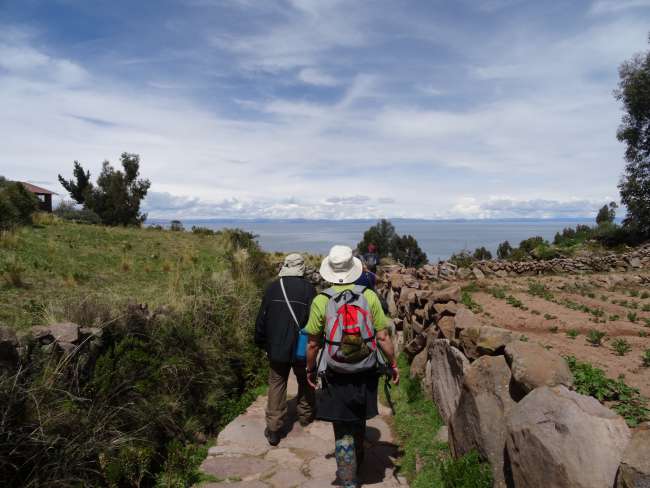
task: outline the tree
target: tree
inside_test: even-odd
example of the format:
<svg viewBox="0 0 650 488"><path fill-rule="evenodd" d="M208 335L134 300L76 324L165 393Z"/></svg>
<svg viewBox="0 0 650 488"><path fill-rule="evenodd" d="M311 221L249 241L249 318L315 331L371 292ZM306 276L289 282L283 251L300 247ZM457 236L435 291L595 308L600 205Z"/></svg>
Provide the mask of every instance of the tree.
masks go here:
<svg viewBox="0 0 650 488"><path fill-rule="evenodd" d="M368 246L373 243L377 248L376 252L380 258L388 256L392 250L394 240L397 235L394 227L392 223L385 219L383 219L363 233L363 240L357 244L357 251L362 254L368 252Z"/></svg>
<svg viewBox="0 0 650 488"><path fill-rule="evenodd" d="M476 248L473 254L473 258L476 260L487 260L492 259L492 255L490 251L483 246L479 248Z"/></svg>
<svg viewBox="0 0 650 488"><path fill-rule="evenodd" d="M147 193L150 186L150 180L139 179L139 168L140 160L138 155L124 152L120 159L123 170L117 170L107 161L103 162L102 170L94 187L90 182L90 173L84 170L80 164L75 160L74 173L77 182L71 180L67 181L60 176L61 183L70 193L71 197L99 216L103 224L110 225L139 225L146 220L146 214L140 213L140 206Z"/></svg>
<svg viewBox="0 0 650 488"><path fill-rule="evenodd" d="M529 253L536 248L541 245L545 244L547 242L540 236L536 236L524 240L520 242L519 247L520 250L525 253Z"/></svg>
<svg viewBox="0 0 650 488"><path fill-rule="evenodd" d="M616 209L619 206L614 202L610 202L608 206L607 204L600 208L596 218L596 222L598 225L611 224L614 222L615 217L616 213Z"/></svg>
<svg viewBox="0 0 650 488"><path fill-rule="evenodd" d="M422 251L414 237L410 235L400 236L396 235L393 240L392 247L392 255L397 261L408 267L418 267L427 263L427 255Z"/></svg>
<svg viewBox="0 0 650 488"><path fill-rule="evenodd" d="M74 163L73 175L75 179L68 180L64 179L59 173L58 178L60 183L70 194L71 198L79 204L85 204L86 197L93 187L90 181L90 171L84 171L80 163L75 160Z"/></svg>
<svg viewBox="0 0 650 488"><path fill-rule="evenodd" d="M508 240L505 241L501 243L500 243L497 249L497 257L500 259L507 259L509 258L511 254L513 249Z"/></svg>
<svg viewBox="0 0 650 488"><path fill-rule="evenodd" d="M9 229L15 226L20 225L31 224L33 213L37 211L39 207L39 203L37 197L28 191L21 183L8 181L3 177L0 176L0 229Z"/></svg>
<svg viewBox="0 0 650 488"><path fill-rule="evenodd" d="M626 144L625 156L626 164L625 169L618 186L622 203L627 207L627 215L623 222L624 226L628 227L637 232L643 237L650 237L650 51L637 55L622 64L619 69L619 84L615 94L616 98L622 102L624 111L622 122L617 131L617 139Z"/></svg>

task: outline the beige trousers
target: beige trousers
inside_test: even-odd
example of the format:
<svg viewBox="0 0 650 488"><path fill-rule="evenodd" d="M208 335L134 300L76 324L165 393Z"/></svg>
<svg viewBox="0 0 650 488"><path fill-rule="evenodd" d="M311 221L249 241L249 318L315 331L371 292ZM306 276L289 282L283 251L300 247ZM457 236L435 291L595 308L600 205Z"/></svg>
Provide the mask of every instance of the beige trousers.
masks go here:
<svg viewBox="0 0 650 488"><path fill-rule="evenodd" d="M292 368L298 382L297 407L297 411L298 417L301 422L308 422L314 419L314 409L315 397L314 390L308 385L306 373L304 365L294 365L283 363L272 363L270 363L268 384L269 382L268 399L266 414L266 423L269 430L274 431L279 431L283 426L287 412L287 384L290 371Z"/></svg>

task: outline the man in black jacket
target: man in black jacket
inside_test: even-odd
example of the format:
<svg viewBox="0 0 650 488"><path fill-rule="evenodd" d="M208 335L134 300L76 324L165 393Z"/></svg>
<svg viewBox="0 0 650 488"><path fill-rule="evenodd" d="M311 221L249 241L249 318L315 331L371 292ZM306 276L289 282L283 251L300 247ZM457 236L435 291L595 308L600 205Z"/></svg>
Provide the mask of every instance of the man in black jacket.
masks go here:
<svg viewBox="0 0 650 488"><path fill-rule="evenodd" d="M307 323L311 303L316 294L315 287L304 278L305 265L301 254L291 254L286 257L278 279L267 287L256 321L255 343L266 350L270 364L268 400L266 412L266 429L265 434L270 444L274 446L280 442L280 431L283 425L287 410L287 383L289 374L292 367L298 383L297 410L300 424L306 427L314 418L314 390L308 386L304 360L299 363L294 360L294 351L299 332ZM282 289L281 282L287 295L286 300Z"/></svg>

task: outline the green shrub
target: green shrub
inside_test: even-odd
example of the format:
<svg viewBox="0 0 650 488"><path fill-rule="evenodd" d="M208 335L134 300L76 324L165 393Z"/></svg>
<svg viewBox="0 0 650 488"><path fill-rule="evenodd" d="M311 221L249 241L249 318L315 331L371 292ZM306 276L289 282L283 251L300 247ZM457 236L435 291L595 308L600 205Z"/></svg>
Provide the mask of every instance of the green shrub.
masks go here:
<svg viewBox="0 0 650 488"><path fill-rule="evenodd" d="M54 209L53 213L58 217L63 220L86 224L100 224L102 219L94 212L86 208L76 206L73 202L63 201Z"/></svg>
<svg viewBox="0 0 650 488"><path fill-rule="evenodd" d="M545 313L544 316L545 319L548 320L553 320L557 319L557 316L551 314Z"/></svg>
<svg viewBox="0 0 650 488"><path fill-rule="evenodd" d="M39 203L37 197L28 191L21 183L8 181L4 178L0 176L0 230L7 230L19 225L32 224L32 215L39 209Z"/></svg>
<svg viewBox="0 0 650 488"><path fill-rule="evenodd" d="M640 423L650 419L650 410L647 405L648 401L645 397L641 396L638 389L626 385L622 379L615 380L606 377L602 369L597 368L586 362L581 362L572 356L565 357L574 377L574 388L579 393L595 397L600 401L614 402L613 409L623 417L632 428Z"/></svg>
<svg viewBox="0 0 650 488"><path fill-rule="evenodd" d="M636 323L638 319L638 316L636 312L628 312L627 315L627 319L631 322Z"/></svg>
<svg viewBox="0 0 650 488"><path fill-rule="evenodd" d="M444 488L491 488L493 483L491 470L489 464L482 462L475 450L457 459L447 459L441 465L440 470Z"/></svg>
<svg viewBox="0 0 650 488"><path fill-rule="evenodd" d="M632 348L628 341L622 338L618 338L612 341L612 347L616 354L620 356L624 356L628 352L630 352Z"/></svg>
<svg viewBox="0 0 650 488"><path fill-rule="evenodd" d="M549 328L549 332L553 333L557 333L559 329L559 327L557 326L553 326Z"/></svg>
<svg viewBox="0 0 650 488"><path fill-rule="evenodd" d="M642 311L646 312L650 312L650 304L644 304L641 309Z"/></svg>
<svg viewBox="0 0 650 488"><path fill-rule="evenodd" d="M528 287L528 293L535 296L551 301L555 298L552 293L547 286L540 282L530 281Z"/></svg>
<svg viewBox="0 0 650 488"><path fill-rule="evenodd" d="M463 250L456 253L452 254L450 258L449 257L449 262L459 267L467 268L471 268L475 260L473 256L467 250Z"/></svg>
<svg viewBox="0 0 650 488"><path fill-rule="evenodd" d="M643 291L640 296L641 299L645 299L650 298L650 292L646 291Z"/></svg>
<svg viewBox="0 0 650 488"><path fill-rule="evenodd" d="M568 329L566 333L567 337L571 338L569 339L574 339L579 335L579 331L576 329Z"/></svg>
<svg viewBox="0 0 650 488"><path fill-rule="evenodd" d="M586 339L592 346L597 347L601 346L602 344L603 338L607 335L605 334L607 333L593 329L588 332Z"/></svg>
<svg viewBox="0 0 650 488"><path fill-rule="evenodd" d="M25 267L19 258L16 254L11 254L4 257L0 254L0 273L7 287L22 288L27 287L27 285L24 279Z"/></svg>
<svg viewBox="0 0 650 488"><path fill-rule="evenodd" d="M463 291L461 297L461 301L464 305L475 313L479 313L483 311L483 309L481 305L474 301L470 293L466 291Z"/></svg>
<svg viewBox="0 0 650 488"><path fill-rule="evenodd" d="M493 288L489 290L491 291L490 292L494 298L501 299L505 299L506 297L506 293L505 289L501 288Z"/></svg>

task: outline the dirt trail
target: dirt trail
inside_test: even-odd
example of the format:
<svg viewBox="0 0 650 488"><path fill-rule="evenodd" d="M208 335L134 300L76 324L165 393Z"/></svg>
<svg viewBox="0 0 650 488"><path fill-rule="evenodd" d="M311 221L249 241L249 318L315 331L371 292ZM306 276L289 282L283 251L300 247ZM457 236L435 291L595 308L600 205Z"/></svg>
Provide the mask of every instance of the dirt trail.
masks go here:
<svg viewBox="0 0 650 488"><path fill-rule="evenodd" d="M288 488L292 487L309 488L329 488L334 486L336 466L334 455L334 440L331 424L317 421L305 428L300 427L295 414L295 401L289 400L289 413L286 426L287 434L277 447L271 447L264 436L266 396L259 396L246 412L234 420L219 434L216 446L211 448L208 456L201 465L201 470L223 481L200 484L201 488ZM369 421L366 439L366 460L359 476L363 485L379 488L409 487L404 477L396 477L394 461L399 454L387 421L389 411L380 404L380 415ZM288 389L290 398L294 397L298 389L292 374Z"/></svg>

